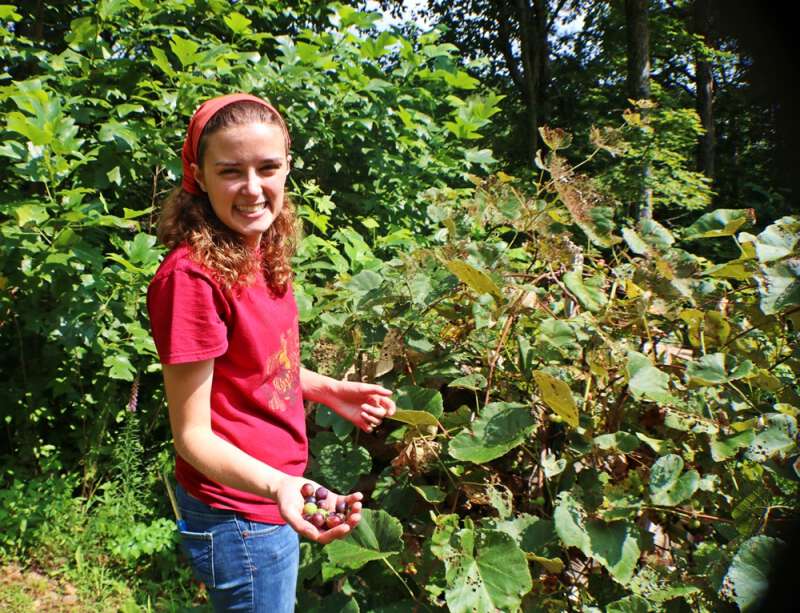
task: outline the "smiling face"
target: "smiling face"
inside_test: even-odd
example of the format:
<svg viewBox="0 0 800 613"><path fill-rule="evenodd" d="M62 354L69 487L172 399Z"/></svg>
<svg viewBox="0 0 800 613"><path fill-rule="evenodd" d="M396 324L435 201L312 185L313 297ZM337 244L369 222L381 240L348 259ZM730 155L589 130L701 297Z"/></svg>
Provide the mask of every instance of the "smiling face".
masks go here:
<svg viewBox="0 0 800 613"><path fill-rule="evenodd" d="M207 137L200 165L192 164L192 170L199 185L208 195L213 211L225 226L242 236L251 248L257 247L263 233L267 231L282 210L284 198L284 188L289 166L283 130L276 124L253 122L231 126L215 131Z"/></svg>

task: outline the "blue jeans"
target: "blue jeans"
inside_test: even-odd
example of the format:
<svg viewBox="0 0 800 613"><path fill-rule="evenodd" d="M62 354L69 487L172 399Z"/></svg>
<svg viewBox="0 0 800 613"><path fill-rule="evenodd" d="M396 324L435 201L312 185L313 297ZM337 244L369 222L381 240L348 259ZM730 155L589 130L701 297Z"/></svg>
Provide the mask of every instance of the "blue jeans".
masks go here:
<svg viewBox="0 0 800 613"><path fill-rule="evenodd" d="M246 611L252 613L292 613L294 609L299 557L299 541L297 533L288 525L268 524L247 520L233 512L213 508L190 495L179 484L176 489L177 500L186 529L180 532L182 548L190 562L196 578L206 584L215 611Z"/></svg>

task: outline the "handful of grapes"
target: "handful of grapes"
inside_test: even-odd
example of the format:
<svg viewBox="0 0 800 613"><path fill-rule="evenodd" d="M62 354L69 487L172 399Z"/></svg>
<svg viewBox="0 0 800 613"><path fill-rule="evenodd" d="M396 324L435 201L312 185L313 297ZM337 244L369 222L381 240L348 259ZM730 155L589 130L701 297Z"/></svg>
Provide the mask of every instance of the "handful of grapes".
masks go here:
<svg viewBox="0 0 800 613"><path fill-rule="evenodd" d="M338 501L334 511L329 511L320 504L328 498L329 492L326 488L322 487L315 488L313 484L309 483L305 483L301 488L301 493L305 502L303 509L303 519L309 522L319 529L325 528L330 529L334 528L345 522L350 513L349 505L343 500Z"/></svg>

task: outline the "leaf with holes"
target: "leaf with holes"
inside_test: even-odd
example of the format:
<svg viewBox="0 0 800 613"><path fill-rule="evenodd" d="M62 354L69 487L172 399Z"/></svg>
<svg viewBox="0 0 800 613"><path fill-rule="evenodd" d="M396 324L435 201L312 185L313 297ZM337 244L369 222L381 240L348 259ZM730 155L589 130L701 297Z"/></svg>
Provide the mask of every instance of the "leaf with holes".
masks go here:
<svg viewBox="0 0 800 613"><path fill-rule="evenodd" d="M334 541L325 547L325 551L331 563L341 568L358 569L371 561L385 559L404 550L401 537L403 530L400 521L383 510L375 510L364 508L361 513L362 518L358 525L346 538Z"/></svg>
<svg viewBox="0 0 800 613"><path fill-rule="evenodd" d="M446 579L447 585L445 596L450 612L463 613L477 611L514 610L519 606L522 598L533 587L526 556L509 535L493 530L482 530L462 529L451 537L448 554L445 558Z"/></svg>

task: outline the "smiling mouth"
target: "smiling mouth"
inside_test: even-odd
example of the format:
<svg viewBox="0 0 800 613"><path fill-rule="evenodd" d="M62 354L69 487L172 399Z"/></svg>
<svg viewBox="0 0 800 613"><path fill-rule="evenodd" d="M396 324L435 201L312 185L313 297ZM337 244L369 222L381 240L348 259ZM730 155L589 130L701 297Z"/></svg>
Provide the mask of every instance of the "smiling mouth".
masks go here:
<svg viewBox="0 0 800 613"><path fill-rule="evenodd" d="M245 214L252 214L260 212L266 209L268 204L267 202L262 202L251 205L235 205L235 208L239 211Z"/></svg>

